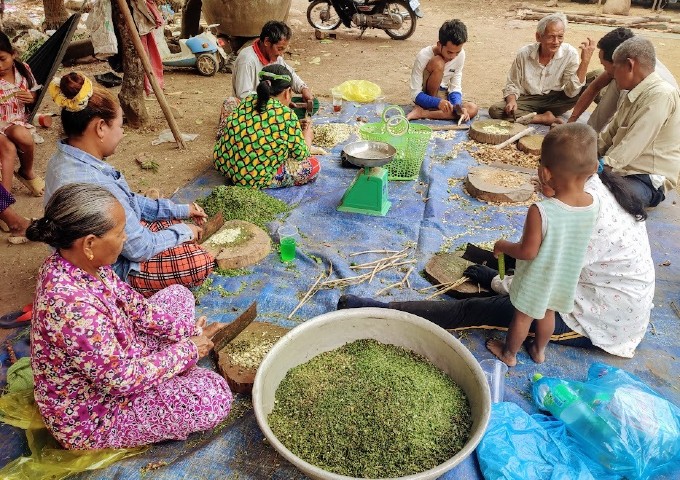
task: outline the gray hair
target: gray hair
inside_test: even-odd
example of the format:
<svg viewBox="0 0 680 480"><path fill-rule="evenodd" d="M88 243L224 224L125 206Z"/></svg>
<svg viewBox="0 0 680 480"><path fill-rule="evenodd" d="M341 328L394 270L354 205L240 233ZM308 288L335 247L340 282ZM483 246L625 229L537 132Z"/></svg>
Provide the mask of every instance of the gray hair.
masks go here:
<svg viewBox="0 0 680 480"><path fill-rule="evenodd" d="M643 69L650 71L655 71L656 59L655 50L651 41L641 36L634 36L621 43L615 50L612 57L614 63L621 63L628 59L633 59L637 61Z"/></svg>
<svg viewBox="0 0 680 480"><path fill-rule="evenodd" d="M566 15L560 12L555 13L549 14L541 18L538 22L536 31L539 35L543 35L547 27L552 23L561 22L566 32L568 21Z"/></svg>
<svg viewBox="0 0 680 480"><path fill-rule="evenodd" d="M30 240L44 242L56 249L69 249L77 239L90 235L101 237L112 229L115 225L110 211L118 202L115 196L108 190L98 185L85 183L74 183L63 186L55 191L46 206L43 218L32 221L25 234Z"/></svg>

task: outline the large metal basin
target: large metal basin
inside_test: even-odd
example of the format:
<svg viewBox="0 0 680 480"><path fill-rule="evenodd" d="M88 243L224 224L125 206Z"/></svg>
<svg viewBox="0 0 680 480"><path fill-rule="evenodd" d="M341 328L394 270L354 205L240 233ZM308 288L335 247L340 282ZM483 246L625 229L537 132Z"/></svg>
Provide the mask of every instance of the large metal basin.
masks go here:
<svg viewBox="0 0 680 480"><path fill-rule="evenodd" d="M330 480L346 480L351 477L330 473L304 461L292 453L275 437L268 424L267 418L274 406L275 393L280 383L290 369L306 362L318 354L335 349L355 340L368 338L403 347L424 356L446 373L465 391L471 407L473 422L471 436L467 444L456 455L433 469L399 478L403 480L419 480L436 479L458 464L472 453L483 436L489 421L491 402L488 384L480 365L467 348L445 330L432 323L417 316L394 310L374 308L362 308L336 311L313 318L293 329L278 341L265 358L258 369L252 393L253 405L258 423L268 442L286 459L311 478Z"/></svg>
<svg viewBox="0 0 680 480"><path fill-rule="evenodd" d="M238 37L254 37L259 36L263 25L270 20L286 21L292 0L203 0L202 11L208 24L219 24L217 30L219 34Z"/></svg>

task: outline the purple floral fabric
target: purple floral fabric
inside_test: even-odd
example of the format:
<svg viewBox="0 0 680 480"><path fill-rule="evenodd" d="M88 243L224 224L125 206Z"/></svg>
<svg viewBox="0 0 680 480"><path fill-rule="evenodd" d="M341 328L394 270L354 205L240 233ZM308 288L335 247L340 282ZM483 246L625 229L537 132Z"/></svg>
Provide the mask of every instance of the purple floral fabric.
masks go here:
<svg viewBox="0 0 680 480"><path fill-rule="evenodd" d="M66 449L88 449L132 447L169 439L183 439L192 432L211 428L227 416L233 397L225 380L214 372L195 366L198 354L190 337L198 333L194 318L193 297L187 289L177 285L166 289L147 300L119 278L110 267L100 267L97 279L55 253L46 259L40 270L31 330L32 364L35 380L35 399L48 429Z"/></svg>

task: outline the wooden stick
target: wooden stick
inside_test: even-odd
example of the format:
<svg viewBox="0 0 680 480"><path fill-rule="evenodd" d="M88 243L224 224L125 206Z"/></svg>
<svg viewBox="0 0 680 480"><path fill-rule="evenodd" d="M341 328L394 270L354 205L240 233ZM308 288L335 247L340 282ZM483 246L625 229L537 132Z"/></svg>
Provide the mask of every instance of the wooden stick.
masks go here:
<svg viewBox="0 0 680 480"><path fill-rule="evenodd" d="M402 285L402 281L399 281L385 287L377 292L376 293L376 294L374 295L379 296L385 292L395 287L400 286Z"/></svg>
<svg viewBox="0 0 680 480"><path fill-rule="evenodd" d="M294 309L286 318L291 319L294 314L296 313L299 308L301 308L304 303L315 294L318 289L315 289L325 274L323 271L319 276L316 281L303 297L302 299Z"/></svg>
<svg viewBox="0 0 680 480"><path fill-rule="evenodd" d="M355 265L349 268L356 270L367 269L374 269L377 265L386 264L390 264L390 265L398 260L408 257L404 254L390 259L389 262L385 262L385 259L376 260L376 261L358 265Z"/></svg>
<svg viewBox="0 0 680 480"><path fill-rule="evenodd" d="M157 80L154 75L147 55L140 38L139 33L134 23L133 18L128 7L126 0L116 0L119 8L123 16L133 42L136 51L140 58L144 70L147 76L165 117L173 134L175 141L180 149L186 148L177 124L164 95L163 91L159 86Z"/></svg>
<svg viewBox="0 0 680 480"><path fill-rule="evenodd" d="M392 261L407 257L409 255L406 253L383 258L372 261L357 265L354 265L349 268L353 269L358 269L373 268L377 264L382 263L386 261Z"/></svg>
<svg viewBox="0 0 680 480"><path fill-rule="evenodd" d="M349 257L357 256L359 255L373 253L385 253L383 254L392 253L398 253L398 251L392 250L366 250L368 251L357 252L350 254Z"/></svg>
<svg viewBox="0 0 680 480"><path fill-rule="evenodd" d="M524 130L518 133L507 140L499 144L494 147L496 149L501 149L508 145L510 145L524 136L528 135L534 132L535 129L533 127L529 127Z"/></svg>
<svg viewBox="0 0 680 480"><path fill-rule="evenodd" d="M469 278L464 276L458 280L454 282L447 287L443 289L439 290L425 299L425 300L429 300L436 297L441 295L461 285L467 281L469 280Z"/></svg>
<svg viewBox="0 0 680 480"><path fill-rule="evenodd" d="M434 126L427 125L434 131L441 131L462 130L469 130L470 126L471 125L462 125L450 124L448 125L432 125Z"/></svg>

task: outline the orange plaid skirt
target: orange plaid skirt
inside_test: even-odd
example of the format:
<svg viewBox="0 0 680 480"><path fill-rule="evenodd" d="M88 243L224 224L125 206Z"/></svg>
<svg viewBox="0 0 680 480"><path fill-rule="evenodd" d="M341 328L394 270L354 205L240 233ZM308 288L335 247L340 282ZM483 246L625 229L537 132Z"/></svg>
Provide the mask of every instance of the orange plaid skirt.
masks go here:
<svg viewBox="0 0 680 480"><path fill-rule="evenodd" d="M165 250L148 260L140 263L139 271L130 271L127 280L130 285L144 296L149 297L155 293L171 285L178 284L189 288L199 286L212 271L215 264L214 257L202 247L195 243L185 243ZM150 222L141 221L142 225L154 232L159 231L179 222L178 220L164 220L160 221Z"/></svg>

